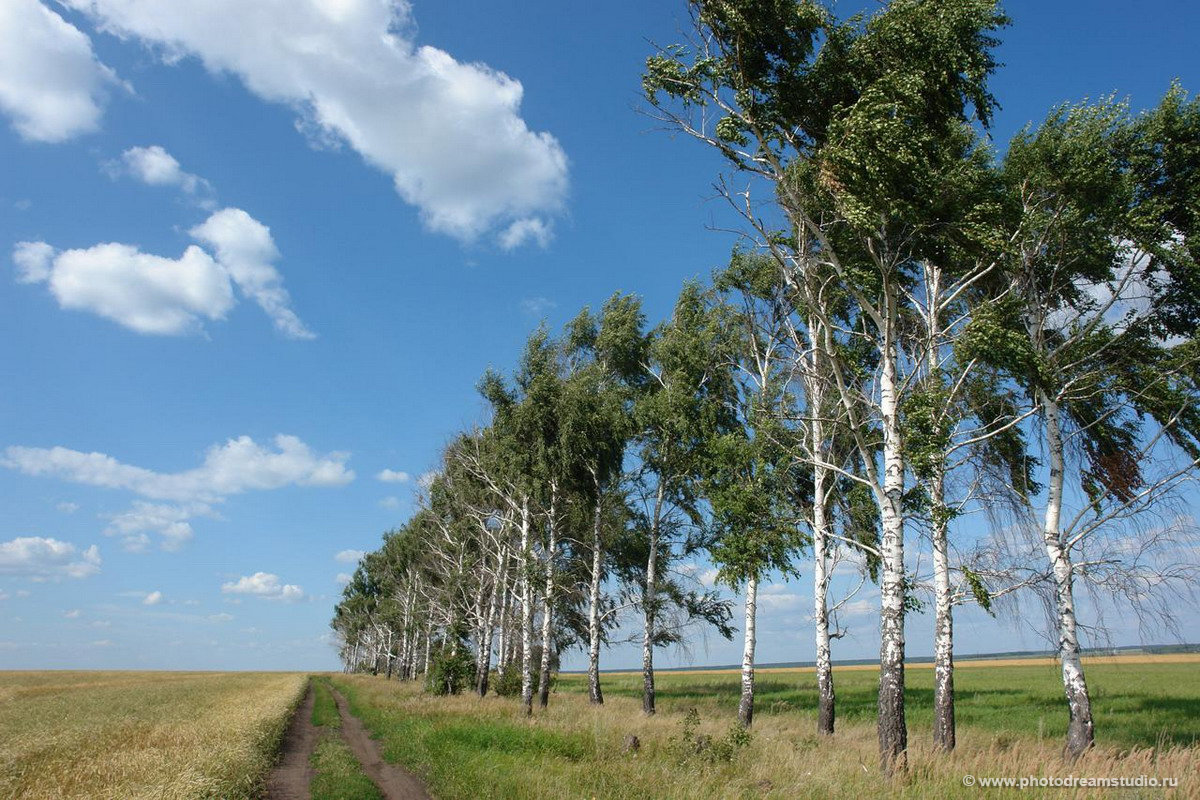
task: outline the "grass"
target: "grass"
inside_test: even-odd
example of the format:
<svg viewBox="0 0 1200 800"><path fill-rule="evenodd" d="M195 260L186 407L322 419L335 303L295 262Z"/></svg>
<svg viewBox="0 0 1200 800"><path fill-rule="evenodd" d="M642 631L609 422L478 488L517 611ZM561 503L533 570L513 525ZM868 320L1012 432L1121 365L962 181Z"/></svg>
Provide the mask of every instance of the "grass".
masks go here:
<svg viewBox="0 0 1200 800"><path fill-rule="evenodd" d="M269 673L54 672L0 672L0 798L241 798L259 797L291 712L302 696L306 681L304 675Z"/></svg>
<svg viewBox="0 0 1200 800"><path fill-rule="evenodd" d="M1091 691L1098 741L1120 747L1189 746L1200 744L1200 656L1185 660L1126 658L1084 663ZM960 726L1008 737L1037 736L1057 741L1065 736L1067 716L1058 664L1046 659L1040 663L1022 662L1011 666L993 661L979 666L966 661L955 671L956 717ZM707 715L735 714L741 689L734 673L659 672L656 676L657 707L670 711L696 707ZM756 715L806 713L815 721L817 690L813 670L763 670L756 677ZM878 673L873 668L835 669L838 722L874 724ZM933 671L928 668L906 669L907 721L913 738L932 729ZM642 679L639 672L603 676L605 695L641 699ZM567 674L559 679L559 693L586 692L586 678Z"/></svg>
<svg viewBox="0 0 1200 800"><path fill-rule="evenodd" d="M640 675L604 675L605 706L589 706L582 676L562 675L548 710L525 720L512 699L470 697L436 698L421 693L419 687L366 676L336 676L334 680L367 726L382 741L385 758L423 776L433 794L443 800L497 798L549 800L562 797L643 798L764 798L882 796L909 798L1012 797L1014 789L964 788L963 777L1152 776L1181 779L1178 796L1200 796L1200 713L1200 661L1141 663L1131 661L1087 665L1094 689L1099 746L1072 766L1060 758L1065 711L1053 665L969 666L959 670L959 749L949 757L935 753L930 744L932 672L926 668L909 670L910 768L904 776L887 783L878 775L874 721L874 671L838 669L839 729L833 740L815 736L815 684L811 670L767 671L759 676L758 714L750 743L733 751L728 760L708 757L682 745L686 711L699 710L699 732L717 742L726 739L737 706L738 676L730 673L659 673L659 715L649 719L640 714ZM1063 797L1064 789L1034 789L1021 796ZM642 747L635 755L624 748L626 735L638 735ZM1142 796L1126 790L1122 797L1161 796L1160 789Z"/></svg>
<svg viewBox="0 0 1200 800"><path fill-rule="evenodd" d="M383 800L380 791L364 772L360 763L346 744L340 733L341 719L327 679L318 679L313 682L315 696L312 717L312 723L323 731L310 760L315 772L310 788L311 800Z"/></svg>

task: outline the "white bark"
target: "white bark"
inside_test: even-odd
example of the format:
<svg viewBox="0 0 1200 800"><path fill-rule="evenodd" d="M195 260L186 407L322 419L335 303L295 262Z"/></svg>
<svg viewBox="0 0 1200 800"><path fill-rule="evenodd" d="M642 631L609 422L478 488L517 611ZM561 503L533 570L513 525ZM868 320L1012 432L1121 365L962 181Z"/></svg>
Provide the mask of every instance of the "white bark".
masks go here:
<svg viewBox="0 0 1200 800"><path fill-rule="evenodd" d="M1056 594L1056 608L1059 630L1059 652L1063 684L1070 714L1065 752L1068 758L1075 759L1094 744L1094 728L1088 688L1081 663L1073 596L1073 570L1068 551L1062 544L1060 528L1065 468L1060 412L1057 402L1042 393L1041 399L1045 417L1050 472L1043 532L1046 551L1053 571Z"/></svg>
<svg viewBox="0 0 1200 800"><path fill-rule="evenodd" d="M589 662L588 673L589 699L591 703L600 704L604 703L599 674L599 666L601 639L601 622L600 617L601 581L603 561L603 550L601 534L603 500L598 486L593 515L592 564L591 569L589 599Z"/></svg>
<svg viewBox="0 0 1200 800"><path fill-rule="evenodd" d="M749 728L753 721L754 689L754 665L756 638L756 615L758 580L755 574L747 580L745 606L744 642L741 677L741 695L738 713L739 722L744 727Z"/></svg>
<svg viewBox="0 0 1200 800"><path fill-rule="evenodd" d="M886 773L906 768L907 735L905 715L904 632L904 602L905 586L903 493L905 480L897 392L897 352L894 340L894 312L889 310L886 316L888 329L884 331L884 345L881 349L880 392L880 411L883 435L884 480L879 502L882 530L881 553L882 557L880 675L878 706L878 730L881 764Z"/></svg>
<svg viewBox="0 0 1200 800"><path fill-rule="evenodd" d="M532 697L533 693L532 668L533 604L531 581L529 573L530 567L530 515L529 502L525 498L521 507L520 526L521 546L520 570L521 598L521 637L522 701L524 713L528 716L532 714Z"/></svg>

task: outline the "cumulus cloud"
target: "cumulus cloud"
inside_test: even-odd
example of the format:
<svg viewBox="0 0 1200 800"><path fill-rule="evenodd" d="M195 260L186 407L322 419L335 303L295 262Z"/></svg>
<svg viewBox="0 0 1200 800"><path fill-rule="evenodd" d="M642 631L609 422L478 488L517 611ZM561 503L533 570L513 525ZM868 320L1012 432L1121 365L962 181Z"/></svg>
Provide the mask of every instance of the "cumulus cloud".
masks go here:
<svg viewBox="0 0 1200 800"><path fill-rule="evenodd" d="M270 600L276 600L286 602L295 602L300 600L305 596L300 586L289 584L284 584L277 575L263 572L257 572L250 576L242 576L236 581L224 583L221 587L221 593L258 596Z"/></svg>
<svg viewBox="0 0 1200 800"><path fill-rule="evenodd" d="M10 117L13 126L19 135L30 141L58 142L95 130L98 126L108 89L119 82L114 72L96 58L88 37L38 0L5 0L0 6L0 110Z"/></svg>
<svg viewBox="0 0 1200 800"><path fill-rule="evenodd" d="M143 552L150 544L149 532L158 533L162 538L161 545L164 550L174 551L180 549L195 534L189 520L196 516L215 516L210 506L205 503L199 503L180 505L156 504L143 501L135 501L130 509L113 517L105 531L106 535L119 535L126 550L133 552Z"/></svg>
<svg viewBox="0 0 1200 800"><path fill-rule="evenodd" d="M194 174L184 171L179 161L160 145L152 145L147 147L132 147L124 151L119 162L108 165L109 171L113 174L127 174L139 181L151 186L174 187L179 189L203 206L212 206L214 191L208 181Z"/></svg>
<svg viewBox="0 0 1200 800"><path fill-rule="evenodd" d="M64 612L63 616L68 619L78 619L82 614L81 610L77 609L71 609Z"/></svg>
<svg viewBox="0 0 1200 800"><path fill-rule="evenodd" d="M278 331L291 338L312 339L316 335L307 329L290 307L290 298L284 286L282 277L273 265L280 255L267 227L244 211L236 208L227 208L216 212L203 223L189 231L194 238L210 246L243 294L254 300L270 318Z"/></svg>
<svg viewBox="0 0 1200 800"><path fill-rule="evenodd" d="M382 482L389 483L404 483L409 481L411 476L406 472L389 469L385 469L376 474L376 479Z"/></svg>
<svg viewBox="0 0 1200 800"><path fill-rule="evenodd" d="M157 605L162 602L163 596L161 591L152 591L145 596L142 601L142 605L152 606Z"/></svg>
<svg viewBox="0 0 1200 800"><path fill-rule="evenodd" d="M400 508L401 502L397 496L386 496L379 501L379 505L383 508L390 510Z"/></svg>
<svg viewBox="0 0 1200 800"><path fill-rule="evenodd" d="M222 502L228 497L250 491L276 490L287 486L336 487L352 482L355 473L346 467L347 453L318 454L296 436L280 435L273 440L273 447L261 445L246 435L209 448L200 466L181 472L163 473L125 463L99 452L86 453L62 447L44 448L9 446L0 457L0 465L33 476L51 477L79 484L128 491L154 502L135 501L129 510L113 517L105 533L122 537L126 548L137 552L149 546L148 532L160 535L163 549L176 550L194 534L189 521L198 516L215 516L212 506Z"/></svg>
<svg viewBox="0 0 1200 800"><path fill-rule="evenodd" d="M88 311L142 334L175 335L201 332L204 321L221 321L236 303L233 286L264 309L278 331L291 338L310 339L314 337L290 307L290 298L274 263L280 256L267 227L239 208L224 208L190 231L194 239L210 247L216 257L197 245L189 246L178 259L145 253L132 245L110 242L61 252L44 242L18 242L12 253L19 283L46 283L61 308Z"/></svg>
<svg viewBox="0 0 1200 800"><path fill-rule="evenodd" d="M79 509L79 505L73 502L61 502L57 504L56 509L62 513L67 514L73 514Z"/></svg>
<svg viewBox="0 0 1200 800"><path fill-rule="evenodd" d="M337 553L334 557L335 561L342 563L356 563L364 556L364 551L351 549L345 549Z"/></svg>
<svg viewBox="0 0 1200 800"><path fill-rule="evenodd" d="M44 242L21 242L16 245L13 258L18 268L18 280L23 283L46 282L59 305L65 309L88 311L142 334L172 335L200 332L203 320L222 320L235 302L228 274L210 255L198 246L189 246L177 260L142 252L131 244L109 243L59 252Z"/></svg>
<svg viewBox="0 0 1200 800"><path fill-rule="evenodd" d="M80 552L75 545L51 538L35 537L19 537L6 542L0 542L0 575L22 577L40 581L65 577L83 578L100 572L101 559L97 547L93 545Z"/></svg>
<svg viewBox="0 0 1200 800"><path fill-rule="evenodd" d="M298 126L317 144L348 144L371 165L389 174L400 197L417 207L427 227L468 241L492 231L504 231L501 243L537 240L547 217L561 212L567 189L567 159L557 140L548 133L531 131L519 113L524 87L516 80L481 63L462 64L440 49L415 44L416 29L407 0L176 0L168 4L129 0L64 0L67 6L88 14L102 30L153 45L168 63L193 54L213 73L233 73L259 98L292 106L299 115Z"/></svg>
<svg viewBox="0 0 1200 800"><path fill-rule="evenodd" d="M352 579L351 575L347 573L338 573L335 578L338 585L343 586L347 585Z"/></svg>

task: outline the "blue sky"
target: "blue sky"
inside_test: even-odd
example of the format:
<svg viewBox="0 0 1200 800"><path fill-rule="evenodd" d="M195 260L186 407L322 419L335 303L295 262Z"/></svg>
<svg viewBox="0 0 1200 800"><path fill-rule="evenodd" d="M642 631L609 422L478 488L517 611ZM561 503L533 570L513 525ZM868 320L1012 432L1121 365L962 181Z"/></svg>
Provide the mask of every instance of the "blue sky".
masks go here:
<svg viewBox="0 0 1200 800"><path fill-rule="evenodd" d="M180 0L160 7L130 0L4 0L0 5L0 475L0 667L331 668L337 663L324 635L350 551L369 549L410 511L413 486L447 438L482 414L474 386L486 366L511 367L529 330L544 316L554 326L617 290L641 294L652 317L667 312L682 281L720 266L734 239L707 228L724 220L709 187L722 164L697 144L671 138L638 110L640 68L653 43L675 42L688 20L683 2L600 4L494 1L392 4L376 0ZM1200 60L1192 40L1200 10L1182 1L1054 3L1013 2L993 88L1003 107L994 130L999 142L1058 102L1117 92L1141 108L1155 103L1174 77L1193 89L1200 81ZM760 654L762 661L809 660L806 580L767 591ZM960 652L1041 646L1030 634L969 611L960 616ZM877 647L866 613L839 646L839 658L868 657ZM700 663L736 661L738 647L709 638L691 654ZM910 652L929 652L926 620L912 621ZM635 663L634 654L620 649L606 659L613 667ZM1184 621L1184 639L1200 639L1195 614ZM1115 639L1136 642L1136 631L1118 626ZM408 475L407 481L378 479L384 469Z"/></svg>

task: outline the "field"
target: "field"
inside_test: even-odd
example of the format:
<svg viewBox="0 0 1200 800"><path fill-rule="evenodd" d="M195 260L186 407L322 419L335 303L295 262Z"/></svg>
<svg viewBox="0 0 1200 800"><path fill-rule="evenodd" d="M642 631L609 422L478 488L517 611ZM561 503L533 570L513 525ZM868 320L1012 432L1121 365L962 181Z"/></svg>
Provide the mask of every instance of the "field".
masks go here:
<svg viewBox="0 0 1200 800"><path fill-rule="evenodd" d="M297 674L117 672L0 672L0 798L124 798L232 798L260 796L285 725L305 686L305 676Z"/></svg>
<svg viewBox="0 0 1200 800"><path fill-rule="evenodd" d="M877 770L874 722L875 670L858 667L837 668L838 734L831 740L815 736L815 683L811 669L760 670L755 727L747 742L733 731L739 676L731 671L659 672L657 717L645 718L640 711L640 673L604 674L605 706L588 705L583 675L561 675L548 709L525 721L514 698L431 697L414 685L367 676L332 675L315 680L303 722L314 729L312 798L376 798L380 777L363 775L365 733L355 716L375 735L386 760L423 778L431 794L444 800L595 798L627 799L853 797L1014 797L1016 789L963 786L964 778L1120 777L1178 778L1180 783L1168 796L1200 796L1200 656L1132 656L1088 661L1088 676L1093 685L1098 747L1072 766L1059 757L1065 717L1056 667L1051 661L965 662L957 672L959 750L941 757L930 748L932 670L918 665L909 669L910 770L902 777L886 783ZM223 673L30 672L0 674L0 798L261 798L290 715L303 695L306 677L297 674ZM1019 793L1023 797L1094 796L1097 792L1034 787ZM1159 788L1108 791L1123 798L1164 796ZM339 709L330 688L342 692L354 717ZM359 727L358 737L341 738L347 724ZM632 735L640 741L636 752L626 742Z"/></svg>
<svg viewBox="0 0 1200 800"><path fill-rule="evenodd" d="M887 785L878 775L874 723L874 670L857 668L838 669L839 729L834 740L819 740L814 731L815 680L810 670L781 670L760 672L758 712L751 741L743 747L727 742L739 691L737 673L697 672L660 673L657 681L660 714L648 720L640 714L640 674L605 675L606 705L596 709L587 704L583 676L561 677L548 710L526 723L511 699L433 698L416 688L365 676L334 676L334 682L350 700L351 708L383 742L385 756L424 777L434 795L441 798L660 798L929 797L1013 797L1016 790L963 787L963 777L1178 777L1180 786L1171 796L1200 796L1200 657L1128 657L1088 663L1088 675L1094 686L1098 747L1073 766L1059 756L1066 717L1056 670L1052 662L974 663L958 670L959 751L949 757L935 756L930 746L932 671L918 667L909 670L910 769L905 777ZM1034 788L1020 793L1021 797L1073 797L1073 791ZM684 715L693 707L700 715L699 729L684 740ZM1111 790L1121 797L1160 797L1161 789ZM638 753L626 752L625 739L634 734L641 740ZM709 736L711 744L696 753L696 736Z"/></svg>

